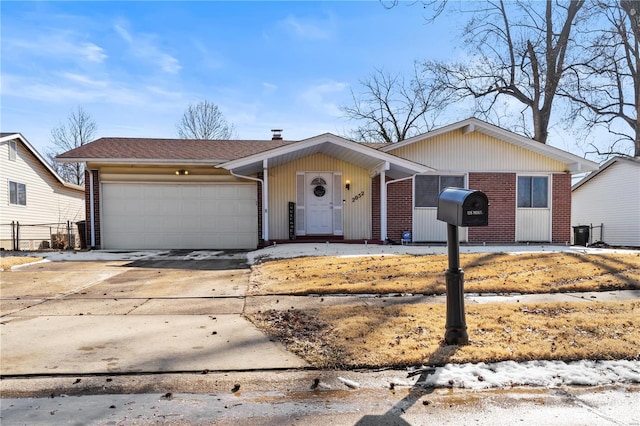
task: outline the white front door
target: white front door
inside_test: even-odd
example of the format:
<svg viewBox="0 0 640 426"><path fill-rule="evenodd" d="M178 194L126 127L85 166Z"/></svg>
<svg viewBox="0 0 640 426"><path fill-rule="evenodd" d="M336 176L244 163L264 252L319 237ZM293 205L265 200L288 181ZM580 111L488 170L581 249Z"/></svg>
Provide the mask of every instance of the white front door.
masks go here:
<svg viewBox="0 0 640 426"><path fill-rule="evenodd" d="M334 233L333 224L333 173L312 172L305 174L305 198L306 231L307 235L331 235Z"/></svg>

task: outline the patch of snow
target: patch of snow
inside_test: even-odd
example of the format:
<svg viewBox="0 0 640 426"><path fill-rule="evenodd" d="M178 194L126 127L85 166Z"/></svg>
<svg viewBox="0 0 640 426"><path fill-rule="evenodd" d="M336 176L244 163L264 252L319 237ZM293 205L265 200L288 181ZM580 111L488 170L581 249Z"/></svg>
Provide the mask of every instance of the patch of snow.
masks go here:
<svg viewBox="0 0 640 426"><path fill-rule="evenodd" d="M426 387L451 387L472 389L507 388L514 386L531 386L552 388L575 385L586 386L596 386L626 383L640 383L640 362L627 360L607 361L582 360L568 363L561 361L535 361L523 362L507 361L489 364L483 363L450 364L440 367L435 367L435 371L429 374L423 374L422 379L415 385Z"/></svg>

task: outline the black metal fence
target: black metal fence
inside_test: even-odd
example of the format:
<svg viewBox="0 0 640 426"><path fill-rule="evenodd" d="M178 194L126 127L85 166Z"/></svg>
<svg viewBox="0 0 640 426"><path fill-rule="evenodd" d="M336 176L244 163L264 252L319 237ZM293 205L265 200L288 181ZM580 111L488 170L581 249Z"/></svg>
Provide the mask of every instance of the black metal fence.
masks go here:
<svg viewBox="0 0 640 426"><path fill-rule="evenodd" d="M56 250L71 250L80 247L80 237L78 233L78 228L75 222L70 221L55 223L33 224L26 224L15 220L10 223L4 223L0 224L0 247L5 250L20 251L29 251L55 249Z"/></svg>

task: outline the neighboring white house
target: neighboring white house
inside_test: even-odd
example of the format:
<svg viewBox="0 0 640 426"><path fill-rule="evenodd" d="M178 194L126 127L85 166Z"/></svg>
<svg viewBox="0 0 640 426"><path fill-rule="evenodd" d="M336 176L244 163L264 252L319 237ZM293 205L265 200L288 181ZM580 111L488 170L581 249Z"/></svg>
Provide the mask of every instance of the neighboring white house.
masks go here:
<svg viewBox="0 0 640 426"><path fill-rule="evenodd" d="M640 159L636 158L615 157L606 162L596 171L588 175L572 187L572 226L586 225L595 227L591 230L591 243L600 241L613 246L640 246Z"/></svg>
<svg viewBox="0 0 640 426"><path fill-rule="evenodd" d="M60 245L78 245L76 222L85 219L84 202L84 188L64 181L26 139L19 133L0 133L0 247L6 250L11 250L17 247L21 250L32 250ZM74 234L69 242L69 229Z"/></svg>

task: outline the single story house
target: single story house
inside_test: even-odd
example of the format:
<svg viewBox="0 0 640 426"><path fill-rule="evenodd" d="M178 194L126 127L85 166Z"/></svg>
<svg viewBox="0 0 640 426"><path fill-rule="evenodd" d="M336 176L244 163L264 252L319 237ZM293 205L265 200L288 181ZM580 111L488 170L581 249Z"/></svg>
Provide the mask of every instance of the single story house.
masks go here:
<svg viewBox="0 0 640 426"><path fill-rule="evenodd" d="M85 216L84 187L65 182L27 140L21 133L0 133L0 181L4 187L0 192L0 248L7 250L33 250L55 246L78 245L73 236L69 239L69 233L76 234L76 221L84 220Z"/></svg>
<svg viewBox="0 0 640 426"><path fill-rule="evenodd" d="M614 157L606 162L596 171L586 176L572 187L572 226L589 226L589 242L602 242L614 246L633 246L640 247L640 158Z"/></svg>
<svg viewBox="0 0 640 426"><path fill-rule="evenodd" d="M513 243L523 241L566 243L571 239L571 174L597 169L597 164L556 148L532 140L476 119L472 118L394 144L359 143L328 133L297 141L287 141L277 137L265 141L102 138L58 156L57 161L84 162L86 166L87 229L90 246L106 249L251 248L284 240L399 242L403 233L409 231L413 242L446 242L446 224L436 220L438 194L443 188L451 186L477 189L485 192L490 202L489 227L462 229L460 240L472 243Z"/></svg>

